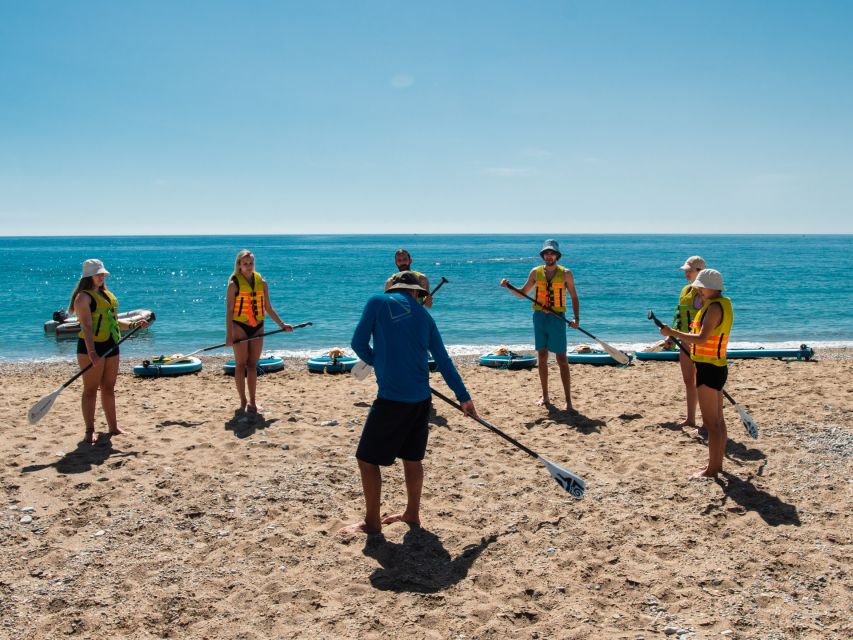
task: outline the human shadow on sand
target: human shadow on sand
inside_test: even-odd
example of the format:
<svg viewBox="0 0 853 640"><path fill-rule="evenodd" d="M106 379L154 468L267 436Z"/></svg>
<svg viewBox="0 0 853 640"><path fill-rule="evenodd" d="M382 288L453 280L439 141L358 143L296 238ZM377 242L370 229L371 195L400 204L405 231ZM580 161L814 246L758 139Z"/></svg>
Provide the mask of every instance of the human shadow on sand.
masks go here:
<svg viewBox="0 0 853 640"><path fill-rule="evenodd" d="M374 571L369 578L373 587L385 591L420 593L435 593L451 587L465 578L470 568L486 548L498 538L494 535L481 539L480 543L466 546L459 557L452 558L438 537L432 532L417 526L410 526L401 543L391 543L381 534L368 536L363 552L365 556L375 559L382 566Z"/></svg>
<svg viewBox="0 0 853 640"><path fill-rule="evenodd" d="M27 473L39 471L53 467L61 474L70 474L83 473L103 464L110 458L136 457L140 454L134 451L123 452L113 447L112 440L107 434L100 434L95 445L84 442L79 443L74 451L64 454L58 461L48 464L30 465L23 468L21 473Z"/></svg>
<svg viewBox="0 0 853 640"><path fill-rule="evenodd" d="M234 415L231 419L224 424L225 431L232 431L237 439L244 439L259 431L267 428L279 420L276 418L265 419L262 413L250 413L240 410L235 410Z"/></svg>
<svg viewBox="0 0 853 640"><path fill-rule="evenodd" d="M429 424L440 427L449 428L447 419L442 416L438 414L434 406L430 407Z"/></svg>
<svg viewBox="0 0 853 640"><path fill-rule="evenodd" d="M748 480L744 480L730 473L722 472L725 481L717 478L717 483L723 488L725 496L720 506L724 505L729 498L747 510L755 511L765 522L771 526L789 525L800 526L801 522L795 506L784 502L777 497L757 488Z"/></svg>
<svg viewBox="0 0 853 640"><path fill-rule="evenodd" d="M546 423L552 423L561 424L572 427L579 433L586 435L600 432L601 428L607 424L602 420L586 416L576 411L568 411L564 409L559 409L553 405L547 405L548 415L536 419L530 422L525 423L526 429L531 429L539 425Z"/></svg>

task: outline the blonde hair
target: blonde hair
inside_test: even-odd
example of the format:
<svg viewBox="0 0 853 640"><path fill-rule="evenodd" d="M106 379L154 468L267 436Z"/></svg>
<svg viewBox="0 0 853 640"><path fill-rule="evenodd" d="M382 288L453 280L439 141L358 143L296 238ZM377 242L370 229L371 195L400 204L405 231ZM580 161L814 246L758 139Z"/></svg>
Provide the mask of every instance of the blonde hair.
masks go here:
<svg viewBox="0 0 853 640"><path fill-rule="evenodd" d="M94 285L93 277L89 276L82 276L79 280L70 298L67 311L73 312L75 299L79 294L82 291L90 290L95 288ZM103 288L106 289L106 283L104 283Z"/></svg>
<svg viewBox="0 0 853 640"><path fill-rule="evenodd" d="M231 277L236 277L240 272L240 264L241 260L248 256L253 256L253 253L247 249L242 249L237 255L235 260L235 264L234 271Z"/></svg>

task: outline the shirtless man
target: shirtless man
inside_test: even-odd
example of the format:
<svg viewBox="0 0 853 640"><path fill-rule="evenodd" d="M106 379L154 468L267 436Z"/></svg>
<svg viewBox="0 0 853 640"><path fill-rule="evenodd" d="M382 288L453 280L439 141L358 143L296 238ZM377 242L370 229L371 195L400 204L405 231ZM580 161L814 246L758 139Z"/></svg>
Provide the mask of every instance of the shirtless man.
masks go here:
<svg viewBox="0 0 853 640"><path fill-rule="evenodd" d="M527 280L520 290L525 295L535 288L533 321L535 341L535 348L538 354L538 369L542 390L542 396L539 401L540 406L550 406L548 387L548 355L549 351L555 354L566 399L566 410L574 411L571 396L570 374L567 355L566 324L562 318L566 309L566 292L570 296L574 319L568 323L574 328L578 327L580 306L572 273L569 269L557 264L561 256L557 240L547 239L539 253L545 263L531 270ZM501 286L508 288L509 283L508 279L502 279ZM510 289L517 297L524 297Z"/></svg>

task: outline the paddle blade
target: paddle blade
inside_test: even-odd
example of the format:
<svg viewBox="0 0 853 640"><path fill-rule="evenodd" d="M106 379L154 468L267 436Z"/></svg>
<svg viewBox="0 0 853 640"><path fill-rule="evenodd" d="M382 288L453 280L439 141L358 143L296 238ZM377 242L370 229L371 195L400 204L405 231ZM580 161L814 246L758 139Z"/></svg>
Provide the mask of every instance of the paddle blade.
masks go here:
<svg viewBox="0 0 853 640"><path fill-rule="evenodd" d="M747 431L748 435L754 439L758 439L758 425L748 413L736 403L734 405Z"/></svg>
<svg viewBox="0 0 853 640"><path fill-rule="evenodd" d="M351 370L351 374L358 380L363 380L370 375L373 368L369 365L363 361L359 360L353 367Z"/></svg>
<svg viewBox="0 0 853 640"><path fill-rule="evenodd" d="M585 492L585 484L584 480L572 472L553 463L539 455L537 459L545 466L551 475L563 489L577 499L582 499Z"/></svg>
<svg viewBox="0 0 853 640"><path fill-rule="evenodd" d="M600 346L615 360L622 365L626 365L630 363L630 359L626 354L612 346L604 342L599 341Z"/></svg>
<svg viewBox="0 0 853 640"><path fill-rule="evenodd" d="M54 404L55 400L62 391L65 388L61 386L50 394L37 401L29 410L27 416L29 424L35 424L41 420L50 410Z"/></svg>

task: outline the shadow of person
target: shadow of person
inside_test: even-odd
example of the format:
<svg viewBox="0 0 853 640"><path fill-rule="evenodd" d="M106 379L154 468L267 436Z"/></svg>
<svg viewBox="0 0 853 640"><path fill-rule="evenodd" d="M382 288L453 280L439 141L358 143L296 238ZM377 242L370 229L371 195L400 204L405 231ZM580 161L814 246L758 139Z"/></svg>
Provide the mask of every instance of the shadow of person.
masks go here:
<svg viewBox="0 0 853 640"><path fill-rule="evenodd" d="M726 480L725 484L721 479L716 480L724 490L725 497L722 504L729 498L746 509L756 512L765 522L771 526L787 525L800 526L801 522L795 506L784 502L777 497L756 488L749 480L745 480L724 471L722 475Z"/></svg>
<svg viewBox="0 0 853 640"><path fill-rule="evenodd" d="M497 540L497 536L482 538L479 544L467 545L459 556L453 559L435 534L421 527L411 525L401 544L389 542L383 535L368 536L363 552L365 556L375 559L382 566L373 571L369 579L374 588L385 591L420 593L434 593L449 588L464 579L474 562L489 545Z"/></svg>
<svg viewBox="0 0 853 640"><path fill-rule="evenodd" d="M447 419L439 415L436 410L434 406L431 406L430 411L429 419L428 420L429 424L441 427L448 428L448 423Z"/></svg>
<svg viewBox="0 0 853 640"><path fill-rule="evenodd" d="M113 447L111 438L105 434L100 434L98 440L94 445L84 442L79 443L74 451L65 454L57 461L49 464L31 465L24 467L21 472L28 473L42 470L53 467L61 474L70 474L83 473L103 464L111 457L122 458L120 457L139 456L138 452L122 452Z"/></svg>
<svg viewBox="0 0 853 640"><path fill-rule="evenodd" d="M279 420L276 418L265 419L262 413L249 413L239 410L235 410L234 415L229 421L225 422L224 427L225 431L232 431L238 439L247 438L256 432L267 428Z"/></svg>
<svg viewBox="0 0 853 640"><path fill-rule="evenodd" d="M549 419L557 423L563 424L574 427L580 433L586 435L596 432L600 432L601 427L606 425L605 421L598 419L589 417L575 410L560 409L554 405L547 405Z"/></svg>
<svg viewBox="0 0 853 640"><path fill-rule="evenodd" d="M733 440L729 437L726 448L726 457L734 460L743 461L753 461L766 460L766 456L760 449L752 449L741 443Z"/></svg>

